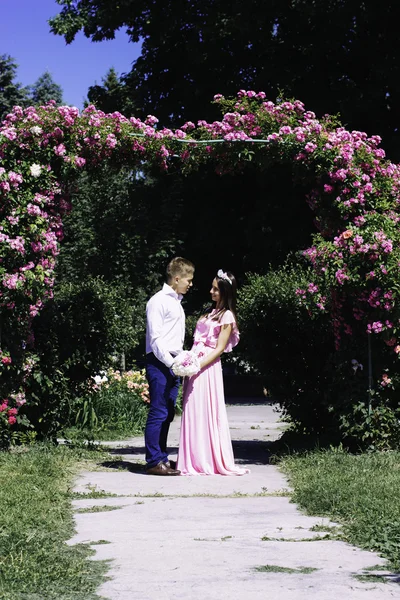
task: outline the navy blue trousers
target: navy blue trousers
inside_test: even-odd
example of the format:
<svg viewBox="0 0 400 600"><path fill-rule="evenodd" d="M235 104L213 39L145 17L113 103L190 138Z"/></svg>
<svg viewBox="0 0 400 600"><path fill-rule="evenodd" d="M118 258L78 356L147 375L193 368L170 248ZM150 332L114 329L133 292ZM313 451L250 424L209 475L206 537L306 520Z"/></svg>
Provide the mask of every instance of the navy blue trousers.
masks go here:
<svg viewBox="0 0 400 600"><path fill-rule="evenodd" d="M173 374L170 369L156 358L151 352L146 357L146 375L149 385L150 403L145 432L146 462L149 468L156 466L160 461L164 462L168 460L167 446L167 440L170 424L174 418L176 402L178 394L180 379Z"/></svg>

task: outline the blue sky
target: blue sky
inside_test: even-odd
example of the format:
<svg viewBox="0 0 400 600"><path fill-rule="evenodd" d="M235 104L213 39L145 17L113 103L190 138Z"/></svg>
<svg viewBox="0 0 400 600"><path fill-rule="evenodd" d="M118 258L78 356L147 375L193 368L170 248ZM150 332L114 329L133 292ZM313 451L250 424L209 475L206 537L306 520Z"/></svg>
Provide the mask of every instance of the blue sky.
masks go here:
<svg viewBox="0 0 400 600"><path fill-rule="evenodd" d="M46 20L60 12L60 6L53 0L0 0L0 21L1 25L0 54L7 54L12 56L18 64L17 80L24 85L33 84L46 69L52 74L53 78L63 89L65 102L81 109L89 87L95 83L99 84L109 68L114 67L119 74L130 71L132 63L140 53L140 45L131 43L125 32L121 30L117 32L114 40L94 44L81 33L77 35L73 44L67 45L62 37L51 34Z"/></svg>

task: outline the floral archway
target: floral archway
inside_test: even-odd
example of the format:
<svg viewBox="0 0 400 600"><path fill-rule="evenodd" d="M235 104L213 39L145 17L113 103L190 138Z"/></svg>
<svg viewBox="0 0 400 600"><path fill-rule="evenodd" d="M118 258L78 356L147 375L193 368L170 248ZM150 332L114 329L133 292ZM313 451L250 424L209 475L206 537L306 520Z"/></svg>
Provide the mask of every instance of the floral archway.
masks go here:
<svg viewBox="0 0 400 600"><path fill-rule="evenodd" d="M314 214L317 230L313 245L304 252L313 265L314 277L306 288L297 290L299 301L331 313L338 348L342 335L351 335L355 327L377 336L387 353L388 369L383 373L381 384L389 389L392 384L390 371L400 353L399 269L400 261L399 230L400 168L386 160L380 138L356 131L349 132L328 115L319 120L298 101L267 102L264 94L241 90L235 99L226 99L220 95L213 97L223 113L221 121L186 123L176 130L158 128L158 119L149 115L144 122L134 117L129 119L118 113L106 114L89 105L81 114L75 107L58 107L53 104L38 108L14 108L0 128L0 427L14 427L21 406L30 399L24 394L27 382L34 372L35 357L31 328L32 321L53 292L55 263L62 237L62 217L70 209L66 183L74 180L83 169L93 169L105 159L120 164L139 167L148 161L167 171L172 161L187 175L201 164L211 163L220 175L241 171L248 162L291 163L296 175L310 186L307 201Z"/></svg>

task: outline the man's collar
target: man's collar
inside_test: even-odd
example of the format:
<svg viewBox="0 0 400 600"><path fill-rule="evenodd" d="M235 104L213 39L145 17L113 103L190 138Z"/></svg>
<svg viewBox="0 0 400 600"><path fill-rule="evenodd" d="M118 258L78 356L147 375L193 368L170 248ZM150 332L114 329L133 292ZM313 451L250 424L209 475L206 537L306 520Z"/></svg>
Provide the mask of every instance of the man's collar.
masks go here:
<svg viewBox="0 0 400 600"><path fill-rule="evenodd" d="M181 294L177 294L173 288L166 283L164 283L162 290L165 294L172 296L178 300L181 301L183 297L183 295Z"/></svg>

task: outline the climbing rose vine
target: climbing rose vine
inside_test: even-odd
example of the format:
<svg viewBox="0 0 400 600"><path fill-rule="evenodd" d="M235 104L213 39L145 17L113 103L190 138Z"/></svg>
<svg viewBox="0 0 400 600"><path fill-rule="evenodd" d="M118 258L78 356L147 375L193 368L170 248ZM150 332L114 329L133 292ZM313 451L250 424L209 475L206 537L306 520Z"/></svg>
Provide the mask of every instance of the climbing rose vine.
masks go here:
<svg viewBox="0 0 400 600"><path fill-rule="evenodd" d="M390 369L400 355L399 310L399 167L386 160L380 138L356 131L348 132L330 115L319 119L299 101L271 102L260 92L241 90L235 99L226 99L218 94L213 98L222 110L222 120L209 123L203 120L185 123L177 130L161 128L156 117L150 116L144 121L118 113L106 114L89 105L81 114L75 107L58 107L52 104L37 108L14 108L0 126L0 427L13 427L21 417L25 403L29 403L29 381L35 374L36 357L31 326L34 319L53 292L55 262L63 235L62 216L71 209L67 189L83 169L94 169L106 159L110 164L140 166L149 161L163 170L178 169L187 174L207 162L221 175L240 172L251 161L261 168L279 162L292 163L294 175L309 187L307 202L314 214L317 231L312 247L304 251L314 268L315 276L305 289L297 289L299 301L316 310L327 311L332 315L337 348L343 335L351 335L356 328L380 340L387 353ZM382 387L389 387L390 375L385 371Z"/></svg>

